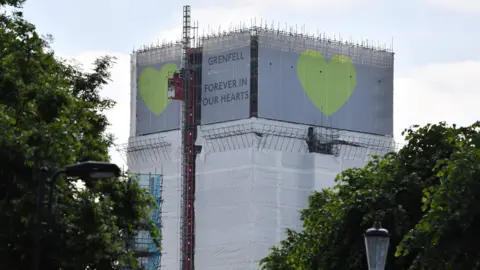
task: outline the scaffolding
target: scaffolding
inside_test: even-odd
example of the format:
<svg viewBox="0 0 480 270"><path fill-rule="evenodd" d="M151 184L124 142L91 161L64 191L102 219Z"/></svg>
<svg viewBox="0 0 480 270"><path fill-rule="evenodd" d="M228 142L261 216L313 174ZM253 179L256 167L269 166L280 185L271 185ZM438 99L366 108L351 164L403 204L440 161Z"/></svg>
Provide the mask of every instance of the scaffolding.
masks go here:
<svg viewBox="0 0 480 270"><path fill-rule="evenodd" d="M262 35L262 41L259 45L263 47L276 48L281 50L302 51L308 49L314 49L319 46L328 47L327 55L332 55L349 53L353 54L352 62L363 58L363 64L380 65L393 65L393 42L388 45L379 41L364 39L357 41L350 37L345 38L340 35L330 35L324 32L317 31L313 33L308 32L305 26L300 27L277 23L253 18L249 23L245 22L240 22L237 24L230 24L228 28L219 27L215 29L210 27L203 29L201 34L199 34L198 22L192 26L188 24L188 35L193 30L194 36L189 36L188 43L188 47L201 48L208 44L223 42L228 42L229 39L236 39L236 36L241 36L247 33L254 39L258 39ZM164 56L173 55L176 57L184 51L185 47L185 27L182 40L173 42L158 41L149 45L144 46L134 52L143 58L142 62L157 58L165 60ZM191 9L188 5L188 18L190 24L191 22Z"/></svg>
<svg viewBox="0 0 480 270"><path fill-rule="evenodd" d="M260 151L275 151L305 153L316 153L335 156L335 157L347 160L368 160L373 155L381 156L387 153L399 150L400 145L393 140L393 138L376 136L352 136L345 132L334 129L322 127L288 127L279 125L259 123L249 123L218 127L200 126L204 141L205 153L234 151L242 149L253 148Z"/></svg>
<svg viewBox="0 0 480 270"><path fill-rule="evenodd" d="M307 135L305 139L308 146L309 152L311 152L335 156L345 160L360 160L365 161L371 159L372 156L382 156L388 153L398 151L402 145L396 142L390 137L379 138L380 136L373 137L371 136L357 136L342 134L337 130L323 129L315 129L310 127L307 131Z"/></svg>
<svg viewBox="0 0 480 270"><path fill-rule="evenodd" d="M157 43L144 46L141 48L133 51L132 54L136 60L136 66L144 66L166 61L177 60L179 59L182 53L182 46L177 42L170 42L168 43L162 43L164 44Z"/></svg>
<svg viewBox="0 0 480 270"><path fill-rule="evenodd" d="M265 47L281 51L301 52L305 50L321 50L325 57L328 58L338 55L348 55L353 63L368 66L373 66L381 68L392 68L394 63L393 49L364 39L360 42L355 42L351 39L347 40L343 40L340 36L331 38L324 34L317 32L317 35L312 35L303 30L298 32L296 28L286 26L282 29L279 24L276 29L273 22L269 28L266 22L260 20L260 25L251 20L250 27L246 27L244 23L235 26L231 26L228 30L209 31L209 33L198 36L198 32L192 37L189 36L188 42L183 41L183 44L188 44L184 49L184 62L186 67L187 63L186 59L192 44L196 50L206 53L213 51L218 52L235 49L241 47L250 46L251 52L250 71L250 112L249 117L258 117L258 69L259 49ZM325 117L314 124L329 127L332 125L329 118ZM188 29L198 29L198 23L196 27L188 26ZM184 29L184 34L191 32ZM196 112L197 116L201 112Z"/></svg>
<svg viewBox="0 0 480 270"><path fill-rule="evenodd" d="M223 47L229 47L234 45L233 40L237 40L247 36L253 41L258 41L258 46L276 49L283 51L299 52L310 49L315 50L321 48L325 50L325 57L329 58L335 55L341 54L348 55L354 63L369 65L380 67L393 67L393 48L379 42L374 42L370 40L363 40L357 42L350 38L346 41L340 36L329 37L327 34L318 32L315 34L311 34L286 25L282 29L279 24L277 27L265 25L260 21L260 25L256 25L256 21L251 20L249 28L245 23L230 27L228 30L222 30L214 31L210 28L207 33L203 32L202 36L195 36L193 43L198 48L212 45L216 48Z"/></svg>
<svg viewBox="0 0 480 270"><path fill-rule="evenodd" d="M145 138L138 137L135 139L131 139L128 143L118 144L115 145L116 150L120 153L124 161L128 166L135 165L141 163L154 163L158 162L162 160L167 160L171 158L170 155L172 144L165 141L163 137Z"/></svg>
<svg viewBox="0 0 480 270"><path fill-rule="evenodd" d="M134 252L140 265L147 270L158 270L161 266L161 251L150 234L150 232L144 231L140 231L128 242L128 249ZM161 219L163 198L162 200L163 180L162 175L154 174L135 174L132 178L139 182L140 186L145 189L154 199L154 204L152 207L151 220L160 232L162 231L162 223ZM161 244L161 239L159 239L159 240ZM130 269L127 268L123 270Z"/></svg>
<svg viewBox="0 0 480 270"><path fill-rule="evenodd" d="M305 50L322 50L325 57L330 58L336 55L348 55L353 63L384 68L389 68L393 67L393 52L385 47L375 46L371 44L357 43L350 41L337 40L323 36L316 36L281 30L275 30L266 28L258 27L253 30L259 38L259 46L284 51L297 52L301 52Z"/></svg>
<svg viewBox="0 0 480 270"><path fill-rule="evenodd" d="M366 65L393 66L393 50L367 41L358 42L345 41L340 37L329 38L324 34L311 35L288 26L281 28L273 23L269 27L266 21L251 20L249 27L244 23L230 27L228 31L219 29L198 35L198 23L192 27L190 6L183 6L183 34L182 41L162 44L158 43L147 46L133 52L136 56L136 65L145 65L177 58L182 54L182 69L178 74L182 80L181 107L181 154L182 158L181 177L180 248L180 269L194 269L195 233L195 213L194 209L195 193L195 159L198 151L195 144L201 111L200 98L201 62L195 61L196 53L202 55L206 50L233 49L241 38L251 47L251 86L250 117L258 117L258 51L260 47L276 48L280 50L295 51L308 49L327 48L326 57L338 54L347 54L352 56L352 61ZM316 127L288 127L277 125L251 123L226 126L217 128L201 126L206 152L221 152L254 147L259 150L266 151L271 150L276 151L309 153L319 153L347 159L367 158L373 154L381 155L395 150L397 146L392 139L374 139L346 135L338 130ZM117 150L126 154L127 164L156 162L168 158L170 145L159 138L154 139L146 139L117 146Z"/></svg>

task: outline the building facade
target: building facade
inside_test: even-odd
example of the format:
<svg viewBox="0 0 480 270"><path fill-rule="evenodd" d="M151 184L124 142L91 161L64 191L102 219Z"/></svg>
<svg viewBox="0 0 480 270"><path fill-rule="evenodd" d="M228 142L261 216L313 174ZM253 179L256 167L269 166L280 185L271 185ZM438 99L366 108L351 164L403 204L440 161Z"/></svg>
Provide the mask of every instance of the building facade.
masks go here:
<svg viewBox="0 0 480 270"><path fill-rule="evenodd" d="M284 238L286 228L302 229L299 210L307 207L308 195L315 190L331 187L337 174L348 168L363 166L371 154L382 154L393 150L393 52L335 41L258 28L251 28L203 38L188 52L182 51L182 46L174 44L141 50L132 54L131 97L131 126L127 160L130 172L145 174L161 174L163 178L162 199L162 269L179 269L190 262L197 270L258 269L258 262L268 254L270 248ZM171 100L167 98L168 78L182 69L188 69L190 90L189 100ZM194 147L186 152L185 121L195 123ZM192 184L185 182L185 168L190 168ZM191 188L194 196L186 201L185 196ZM193 213L194 219L187 217Z"/></svg>

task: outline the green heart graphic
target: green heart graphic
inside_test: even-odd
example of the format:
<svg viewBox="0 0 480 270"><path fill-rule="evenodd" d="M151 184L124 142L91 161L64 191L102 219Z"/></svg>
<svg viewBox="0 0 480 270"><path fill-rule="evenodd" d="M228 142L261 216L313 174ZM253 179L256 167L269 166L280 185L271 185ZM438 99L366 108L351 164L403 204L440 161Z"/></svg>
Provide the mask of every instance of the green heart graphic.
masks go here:
<svg viewBox="0 0 480 270"><path fill-rule="evenodd" d="M323 112L326 116L330 116L341 108L350 97L356 85L356 73L354 64L348 57L341 55L337 55L331 58L328 64L323 55L316 51L312 50L306 50L301 53L297 63L297 74L300 82L306 93L317 108Z"/></svg>
<svg viewBox="0 0 480 270"><path fill-rule="evenodd" d="M168 105L171 101L168 97L168 75L178 71L177 65L173 63L167 63L158 71L152 67L148 67L143 70L140 75L138 79L138 85L140 94L144 102L149 109L156 115L158 115L165 110Z"/></svg>

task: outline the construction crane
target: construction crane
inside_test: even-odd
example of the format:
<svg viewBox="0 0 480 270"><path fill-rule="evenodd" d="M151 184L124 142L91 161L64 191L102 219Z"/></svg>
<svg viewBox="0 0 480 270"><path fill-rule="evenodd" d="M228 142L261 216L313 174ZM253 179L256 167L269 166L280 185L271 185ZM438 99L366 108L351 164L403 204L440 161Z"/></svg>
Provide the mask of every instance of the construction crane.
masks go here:
<svg viewBox="0 0 480 270"><path fill-rule="evenodd" d="M201 48L192 48L192 40L191 31L197 28L191 26L191 7L187 5L183 7L183 40L182 38L183 52L182 67L180 71L173 74L168 78L168 98L182 102L181 123L182 145L182 162L181 181L182 185L180 238L181 245L180 269L185 270L190 270L194 268L195 228L195 211L194 207L195 195L195 161L197 150L195 146L195 142L197 134L197 125L200 111L198 110L197 95L197 90L201 77Z"/></svg>

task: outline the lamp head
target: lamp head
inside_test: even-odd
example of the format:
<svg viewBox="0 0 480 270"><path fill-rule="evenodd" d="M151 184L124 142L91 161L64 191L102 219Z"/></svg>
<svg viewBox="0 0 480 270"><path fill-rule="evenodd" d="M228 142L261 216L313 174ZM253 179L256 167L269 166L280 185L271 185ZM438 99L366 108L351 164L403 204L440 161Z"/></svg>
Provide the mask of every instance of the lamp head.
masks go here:
<svg viewBox="0 0 480 270"><path fill-rule="evenodd" d="M375 226L367 230L364 235L365 240L366 252L369 269L374 270L381 270L385 269L386 261L387 256L388 252L390 238L389 234L387 230L382 228L381 227L380 223L376 223Z"/></svg>
<svg viewBox="0 0 480 270"><path fill-rule="evenodd" d="M74 177L81 177L79 178L85 177L97 179L98 178L102 178L119 177L121 172L120 168L116 164L105 162L85 161L87 162L83 162L65 167L65 172L67 176Z"/></svg>

